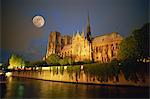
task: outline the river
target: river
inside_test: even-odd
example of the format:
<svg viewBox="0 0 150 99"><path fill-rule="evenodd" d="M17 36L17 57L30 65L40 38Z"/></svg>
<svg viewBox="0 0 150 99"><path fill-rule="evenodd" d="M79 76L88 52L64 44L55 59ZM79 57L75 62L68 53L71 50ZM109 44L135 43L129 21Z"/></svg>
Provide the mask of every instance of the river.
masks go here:
<svg viewBox="0 0 150 99"><path fill-rule="evenodd" d="M149 96L149 88L144 87L133 87L113 86L109 86L91 85L80 84L64 83L56 82L46 81L31 79L23 78L11 77L7 79L7 83L1 83L0 86L1 91L0 92L1 98L15 98L13 99L22 98L37 98L35 99L42 98L62 98L66 99L75 98L85 98L83 99L92 98L148 98Z"/></svg>

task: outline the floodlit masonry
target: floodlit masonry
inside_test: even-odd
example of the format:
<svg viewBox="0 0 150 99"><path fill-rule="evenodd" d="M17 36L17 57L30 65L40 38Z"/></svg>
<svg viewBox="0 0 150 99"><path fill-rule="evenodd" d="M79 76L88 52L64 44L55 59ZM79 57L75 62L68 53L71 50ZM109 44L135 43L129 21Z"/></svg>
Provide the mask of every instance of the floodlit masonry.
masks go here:
<svg viewBox="0 0 150 99"><path fill-rule="evenodd" d="M83 30L80 34L80 32L78 32L74 35L72 37L67 35L63 36L61 36L61 33L56 31L51 32L49 38L48 44L47 47L47 51L45 57L42 59L45 60L52 54L56 54L63 58L65 57L69 57L75 61L75 62L82 61L106 62L110 62L113 58L118 58L119 45L121 42L123 38L122 37L119 33L115 32L109 33L107 34L94 37L91 36L91 31L89 15L88 18L86 34Z"/></svg>

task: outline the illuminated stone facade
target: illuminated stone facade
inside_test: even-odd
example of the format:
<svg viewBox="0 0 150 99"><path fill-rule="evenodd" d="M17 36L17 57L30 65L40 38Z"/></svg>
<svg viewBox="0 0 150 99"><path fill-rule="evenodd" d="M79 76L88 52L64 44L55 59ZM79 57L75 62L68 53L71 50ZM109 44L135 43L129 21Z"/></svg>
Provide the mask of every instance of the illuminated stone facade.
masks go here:
<svg viewBox="0 0 150 99"><path fill-rule="evenodd" d="M61 56L59 57L64 57L68 56L66 57L70 57L74 60L77 61L90 60L91 56L91 47L87 39L85 38L84 33L83 31L81 35L78 31L75 36L72 37L72 43L67 45L62 48L62 50L61 50L59 55Z"/></svg>
<svg viewBox="0 0 150 99"><path fill-rule="evenodd" d="M51 32L50 34L48 43L47 48L46 59L49 55L53 54L58 53L61 51L62 42L61 41L61 33L54 31L56 32Z"/></svg>
<svg viewBox="0 0 150 99"><path fill-rule="evenodd" d="M119 33L114 32L112 33L100 36L98 36L94 38L93 37L92 43L93 55L94 61L108 62L112 60L114 58L118 58L119 44L121 43L122 39L122 38L119 34Z"/></svg>
<svg viewBox="0 0 150 99"><path fill-rule="evenodd" d="M121 43L122 39L123 38L119 35L120 34L115 32L107 34L101 36L97 36L92 38L91 36L90 25L89 18L88 16L88 21L86 37L84 31L80 32L82 33L78 32L74 35L71 37L67 35L63 36L61 36L61 33L57 32L52 32L50 33L49 40L47 48L47 53L45 58L52 54L58 54L59 56L63 58L65 57L69 57L73 59L75 62L80 61L89 60L97 62L97 61L104 62L108 62L112 60L114 58L118 58L119 44Z"/></svg>

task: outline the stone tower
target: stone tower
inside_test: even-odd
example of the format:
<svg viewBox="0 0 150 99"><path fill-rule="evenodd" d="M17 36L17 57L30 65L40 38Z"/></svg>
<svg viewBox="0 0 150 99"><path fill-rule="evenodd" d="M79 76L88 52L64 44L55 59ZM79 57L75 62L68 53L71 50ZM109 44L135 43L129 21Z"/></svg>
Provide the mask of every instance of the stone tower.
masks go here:
<svg viewBox="0 0 150 99"><path fill-rule="evenodd" d="M71 38L69 35L65 35L61 37L61 39L62 47L63 47L67 45L71 44L72 40L72 36Z"/></svg>
<svg viewBox="0 0 150 99"><path fill-rule="evenodd" d="M52 54L58 54L61 50L61 36L60 32L59 32L53 31L55 32L51 32L50 34L48 43L47 48L46 58Z"/></svg>

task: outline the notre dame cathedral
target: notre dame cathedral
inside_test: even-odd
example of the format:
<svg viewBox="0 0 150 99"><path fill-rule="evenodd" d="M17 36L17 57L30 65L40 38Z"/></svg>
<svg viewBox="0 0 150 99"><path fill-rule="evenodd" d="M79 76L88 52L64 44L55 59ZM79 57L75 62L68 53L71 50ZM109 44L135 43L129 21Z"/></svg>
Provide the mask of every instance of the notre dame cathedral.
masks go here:
<svg viewBox="0 0 150 99"><path fill-rule="evenodd" d="M89 60L96 62L98 61L101 62L109 62L114 58L118 58L119 45L121 42L123 38L119 35L120 34L115 32L107 34L94 37L91 36L91 32L90 19L88 15L88 18L86 34L83 30L80 34L80 32L78 32L74 35L71 37L67 35L63 36L62 36L60 32L56 32L56 31L50 33L49 39L47 47L47 52L45 58L44 56L44 60L49 56L52 54L56 54L63 58L65 57L69 57L73 59L76 62L80 61Z"/></svg>

